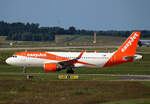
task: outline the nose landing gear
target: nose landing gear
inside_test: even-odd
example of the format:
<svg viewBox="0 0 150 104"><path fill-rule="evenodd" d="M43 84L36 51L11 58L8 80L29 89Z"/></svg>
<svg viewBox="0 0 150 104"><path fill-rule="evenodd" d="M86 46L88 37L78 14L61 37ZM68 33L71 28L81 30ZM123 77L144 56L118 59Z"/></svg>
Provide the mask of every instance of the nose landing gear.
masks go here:
<svg viewBox="0 0 150 104"><path fill-rule="evenodd" d="M26 67L24 65L23 69L23 73L26 73Z"/></svg>

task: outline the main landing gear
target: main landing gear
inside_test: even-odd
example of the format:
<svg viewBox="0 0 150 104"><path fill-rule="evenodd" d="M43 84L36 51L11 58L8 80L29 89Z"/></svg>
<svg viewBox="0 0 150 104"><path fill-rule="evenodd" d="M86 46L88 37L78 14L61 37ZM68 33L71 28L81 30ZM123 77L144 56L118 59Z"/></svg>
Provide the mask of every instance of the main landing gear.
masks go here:
<svg viewBox="0 0 150 104"><path fill-rule="evenodd" d="M74 71L72 67L67 67L66 70L67 68L67 72L66 73L70 74L74 74Z"/></svg>

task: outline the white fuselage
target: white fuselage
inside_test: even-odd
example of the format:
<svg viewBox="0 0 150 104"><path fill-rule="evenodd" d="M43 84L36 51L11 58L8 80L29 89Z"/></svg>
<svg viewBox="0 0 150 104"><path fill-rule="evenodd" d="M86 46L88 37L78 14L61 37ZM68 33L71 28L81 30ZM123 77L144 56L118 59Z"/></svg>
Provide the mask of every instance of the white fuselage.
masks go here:
<svg viewBox="0 0 150 104"><path fill-rule="evenodd" d="M14 56L7 59L6 62L7 63L11 65L20 66L37 67L44 67L42 66L46 63L56 63L60 62L59 57L58 58L56 57L57 60L53 60L53 57L48 56L48 57L45 56L44 58L32 57L25 56L21 56L17 55L19 56ZM78 61L82 63L77 63L73 66L78 67L103 67L104 65L109 59L113 54L114 53L97 53L89 52L85 52L83 55ZM47 53L54 54L54 55L63 57L63 58L74 59L81 53L78 52L45 52ZM46 58L48 59L43 59Z"/></svg>

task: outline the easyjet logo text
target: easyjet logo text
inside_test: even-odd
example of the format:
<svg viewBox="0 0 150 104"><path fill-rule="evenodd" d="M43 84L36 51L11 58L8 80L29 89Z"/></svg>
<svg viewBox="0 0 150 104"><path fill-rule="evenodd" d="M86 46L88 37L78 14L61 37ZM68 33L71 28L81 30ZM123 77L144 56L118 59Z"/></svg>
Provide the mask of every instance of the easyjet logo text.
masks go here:
<svg viewBox="0 0 150 104"><path fill-rule="evenodd" d="M124 46L121 50L122 52L126 52L125 51L129 46L131 46L134 41L138 36L138 34L136 33L131 37L130 36L129 40Z"/></svg>
<svg viewBox="0 0 150 104"><path fill-rule="evenodd" d="M43 57L47 55L45 54L40 54L42 53L38 54L27 54L27 56L32 57L38 57L42 56Z"/></svg>

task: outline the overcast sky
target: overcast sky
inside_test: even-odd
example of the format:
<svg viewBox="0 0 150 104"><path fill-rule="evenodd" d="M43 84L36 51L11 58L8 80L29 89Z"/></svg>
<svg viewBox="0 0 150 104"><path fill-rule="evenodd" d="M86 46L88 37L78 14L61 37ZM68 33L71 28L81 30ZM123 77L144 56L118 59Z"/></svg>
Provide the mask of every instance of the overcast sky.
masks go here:
<svg viewBox="0 0 150 104"><path fill-rule="evenodd" d="M13 22L21 22L28 23L26 22L35 23L39 23L41 27L42 26L60 26L66 28L70 26L74 26L78 29L102 30L139 30L146 29L150 30L150 0L0 0L0 21L4 21L12 23Z"/></svg>

